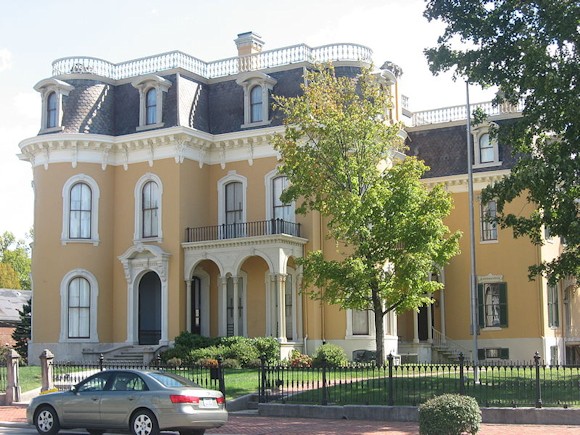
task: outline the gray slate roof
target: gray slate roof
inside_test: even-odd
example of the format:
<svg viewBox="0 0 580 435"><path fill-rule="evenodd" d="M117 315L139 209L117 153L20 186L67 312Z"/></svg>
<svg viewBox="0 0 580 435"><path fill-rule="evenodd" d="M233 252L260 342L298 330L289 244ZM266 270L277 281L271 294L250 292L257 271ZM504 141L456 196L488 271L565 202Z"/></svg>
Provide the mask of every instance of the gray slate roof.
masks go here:
<svg viewBox="0 0 580 435"><path fill-rule="evenodd" d="M32 296L32 291L27 290L0 289L0 325L7 323L15 324L20 322L20 316L18 312L27 302Z"/></svg>

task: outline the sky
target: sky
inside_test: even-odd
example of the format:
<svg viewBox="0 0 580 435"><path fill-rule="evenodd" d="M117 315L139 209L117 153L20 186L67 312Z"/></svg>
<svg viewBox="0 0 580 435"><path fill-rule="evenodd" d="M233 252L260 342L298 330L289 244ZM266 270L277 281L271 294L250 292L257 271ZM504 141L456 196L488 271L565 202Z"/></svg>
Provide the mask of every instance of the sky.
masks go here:
<svg viewBox="0 0 580 435"><path fill-rule="evenodd" d="M389 59L404 70L399 84L403 94L409 97L409 108L414 111L465 104L465 83L452 80L451 74L432 76L422 50L435 45L444 28L440 22L428 22L423 16L426 0L271 0L267 2L245 2L236 0L101 0L97 2L82 0L0 0L0 234L10 230L17 238L23 238L33 225L33 207L32 172L30 164L18 159L19 143L26 138L36 136L40 128L41 103L39 95L33 88L36 83L51 76L51 64L56 59L72 56L96 57L116 63L175 50L180 50L206 62L232 57L237 53L234 41L238 34L251 31L261 36L265 43L264 51L303 43L313 47L334 43L356 43L372 48L374 65L380 66ZM490 101L493 97L492 91L470 86L470 102Z"/></svg>

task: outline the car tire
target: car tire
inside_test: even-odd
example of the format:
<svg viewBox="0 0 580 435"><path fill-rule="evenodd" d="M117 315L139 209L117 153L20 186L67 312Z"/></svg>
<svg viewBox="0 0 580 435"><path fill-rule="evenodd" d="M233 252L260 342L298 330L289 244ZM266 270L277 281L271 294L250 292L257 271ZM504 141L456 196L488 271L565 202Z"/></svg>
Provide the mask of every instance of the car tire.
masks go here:
<svg viewBox="0 0 580 435"><path fill-rule="evenodd" d="M60 424L58 416L56 412L53 407L46 405L42 405L36 412L34 418L34 424L39 434L53 435L58 433L60 429Z"/></svg>
<svg viewBox="0 0 580 435"><path fill-rule="evenodd" d="M186 430L179 430L179 434L182 435L204 435L205 433L205 429L188 429Z"/></svg>
<svg viewBox="0 0 580 435"><path fill-rule="evenodd" d="M130 433L133 435L159 435L160 432L157 420L154 414L150 411L146 409L141 409L136 411L131 418L130 423Z"/></svg>

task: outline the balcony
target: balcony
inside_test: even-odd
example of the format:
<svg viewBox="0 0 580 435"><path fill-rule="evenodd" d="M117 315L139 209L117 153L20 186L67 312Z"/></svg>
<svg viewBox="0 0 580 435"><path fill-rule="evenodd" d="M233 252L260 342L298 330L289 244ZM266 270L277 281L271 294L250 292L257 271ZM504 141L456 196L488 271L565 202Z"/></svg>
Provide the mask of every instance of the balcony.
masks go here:
<svg viewBox="0 0 580 435"><path fill-rule="evenodd" d="M233 75L245 71L258 70L303 62L316 63L325 63L339 61L354 61L372 64L372 50L359 44L340 43L326 45L318 47L312 47L302 44L266 51L250 55L219 60L211 62L205 62L180 51L173 51L151 56L127 61L115 64L105 60L91 57L68 57L55 60L52 64L52 72L53 76L73 74L92 74L115 80L119 80L172 69L181 68L208 79Z"/></svg>
<svg viewBox="0 0 580 435"><path fill-rule="evenodd" d="M463 120L467 119L467 112L466 105L458 105L430 110L413 112L411 119L411 126L414 127ZM524 107L523 100L516 105L505 103L495 107L491 101L479 103L471 104L471 110L481 109L489 116L495 116L500 115L521 113Z"/></svg>
<svg viewBox="0 0 580 435"><path fill-rule="evenodd" d="M300 237L300 224L279 219L272 219L270 220L219 225L215 226L211 226L192 228L186 228L185 233L185 242L187 243L234 239L252 237L279 235L286 235L294 237Z"/></svg>

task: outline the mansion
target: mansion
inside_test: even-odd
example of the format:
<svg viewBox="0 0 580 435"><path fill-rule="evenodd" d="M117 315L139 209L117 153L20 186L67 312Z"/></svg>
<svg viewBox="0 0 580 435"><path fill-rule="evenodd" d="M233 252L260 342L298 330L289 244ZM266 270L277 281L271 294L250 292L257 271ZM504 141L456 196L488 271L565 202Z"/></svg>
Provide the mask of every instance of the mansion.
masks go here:
<svg viewBox="0 0 580 435"><path fill-rule="evenodd" d="M42 95L42 117L39 135L21 141L19 158L30 163L34 178L33 313L29 360L33 363L45 348L51 350L59 360L92 360L133 348L151 356L170 345L183 330L206 336L274 336L281 344L283 358L293 349L312 355L323 342L342 346L350 358L354 351L375 349L374 317L368 312L348 310L309 298L301 292L301 272L296 260L312 250L322 250L328 259L339 255L334 241L327 239L323 217L317 214L295 215L294 205L279 201L288 180L278 173L279 156L270 143L274 134L283 132L283 121L272 105L274 95L290 97L300 94L305 70L317 63L332 62L338 75L353 77L373 63L371 49L355 44L332 44L320 47L300 45L266 51L259 36L251 32L238 35L236 56L208 63L179 51L118 63L87 57L62 58L53 63L52 76L38 82L34 88ZM489 114L489 123L472 128L475 225L479 319L478 360L530 360L536 350L549 363L580 363L580 300L573 282L561 282L553 288L543 279L527 280L527 266L559 255L560 240L548 238L541 248L487 222L482 216L495 213L495 203L480 204L480 189L508 174L515 162L508 144L498 143L488 135L491 122L499 126L520 115L517 107L493 107L490 103L478 105ZM445 289L433 295L434 303L415 312L385 315L385 349L408 361L438 361L462 352L469 358L472 354L470 307L469 203L467 186L466 111L462 107L411 113L399 88L400 68L388 61L376 72L384 78L394 99L391 121L406 124L407 154L418 156L431 168L424 180L427 185L444 184L454 197L454 210L445 222L452 231L462 230L461 253L430 278L444 283ZM526 214L533 206L523 199L511 205Z"/></svg>

